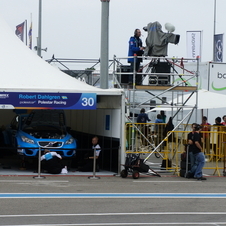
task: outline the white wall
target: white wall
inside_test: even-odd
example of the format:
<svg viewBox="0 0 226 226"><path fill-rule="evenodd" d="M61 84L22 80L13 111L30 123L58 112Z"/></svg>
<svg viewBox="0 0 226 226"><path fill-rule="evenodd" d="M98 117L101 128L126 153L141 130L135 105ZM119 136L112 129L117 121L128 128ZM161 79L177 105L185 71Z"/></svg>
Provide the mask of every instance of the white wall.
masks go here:
<svg viewBox="0 0 226 226"><path fill-rule="evenodd" d="M67 125L71 127L74 130L81 132L93 134L101 136L105 136L109 137L120 138L120 133L121 129L120 120L121 114L120 116L121 110L119 109L99 109L95 110L67 110L65 111L67 119ZM106 130L106 115L110 115L110 119L109 130Z"/></svg>

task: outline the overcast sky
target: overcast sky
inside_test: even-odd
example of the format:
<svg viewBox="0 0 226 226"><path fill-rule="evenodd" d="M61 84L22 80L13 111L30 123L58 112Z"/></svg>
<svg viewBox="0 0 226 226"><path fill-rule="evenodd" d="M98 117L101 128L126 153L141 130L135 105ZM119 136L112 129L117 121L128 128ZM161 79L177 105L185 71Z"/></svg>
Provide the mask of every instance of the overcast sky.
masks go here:
<svg viewBox="0 0 226 226"><path fill-rule="evenodd" d="M175 33L181 35L180 43L176 45L169 44L168 57L187 57L186 48L186 31L195 31L199 30L203 31L202 54L202 61L212 61L213 49L214 6L214 0L114 0L110 0L109 30L109 58L112 59L114 55L121 57L126 57L128 49L128 40L133 34L135 28L142 28L150 22L159 21L162 25L164 31L164 24L167 22L172 23L176 28ZM42 52L43 59L50 59L54 53L56 58L70 58L79 59L83 58L91 59L100 57L101 8L101 4L100 0L42 0L42 48L48 48L48 52ZM15 26L27 19L29 28L30 25L32 13L33 29L33 46L38 44L36 40L38 32L38 8L39 0L0 0L0 14L15 32ZM217 0L216 34L225 33L226 26L225 21L226 0ZM142 39L145 43L146 33L142 32ZM224 61L226 61L226 52L224 55Z"/></svg>

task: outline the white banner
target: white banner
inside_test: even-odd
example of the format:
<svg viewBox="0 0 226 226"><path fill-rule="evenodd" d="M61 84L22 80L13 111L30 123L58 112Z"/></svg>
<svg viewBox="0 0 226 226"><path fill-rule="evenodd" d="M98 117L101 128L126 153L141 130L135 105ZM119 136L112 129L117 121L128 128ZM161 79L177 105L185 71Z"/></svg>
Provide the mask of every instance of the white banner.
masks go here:
<svg viewBox="0 0 226 226"><path fill-rule="evenodd" d="M199 55L200 61L201 59L201 31L187 31L187 57L190 58L196 59Z"/></svg>

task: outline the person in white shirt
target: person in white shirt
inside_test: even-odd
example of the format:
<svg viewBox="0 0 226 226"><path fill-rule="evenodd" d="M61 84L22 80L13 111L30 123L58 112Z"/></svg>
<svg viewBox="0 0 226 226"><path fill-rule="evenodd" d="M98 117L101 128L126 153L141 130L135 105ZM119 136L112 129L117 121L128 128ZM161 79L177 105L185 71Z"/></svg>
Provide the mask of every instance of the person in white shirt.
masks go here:
<svg viewBox="0 0 226 226"><path fill-rule="evenodd" d="M93 164L94 154L92 154L87 157L86 156L85 163L81 168L80 166L78 169L78 171L87 172L93 171ZM92 139L92 146L93 152L95 148L96 152L96 171L99 171L98 159L101 151L101 148L99 144L98 143L99 140L97 136L94 136Z"/></svg>
<svg viewBox="0 0 226 226"><path fill-rule="evenodd" d="M97 160L99 156L101 151L100 145L98 144L98 140L99 140L97 136L96 136L92 138L92 145L93 143L92 149L96 149L96 158ZM92 158L93 160L93 155Z"/></svg>

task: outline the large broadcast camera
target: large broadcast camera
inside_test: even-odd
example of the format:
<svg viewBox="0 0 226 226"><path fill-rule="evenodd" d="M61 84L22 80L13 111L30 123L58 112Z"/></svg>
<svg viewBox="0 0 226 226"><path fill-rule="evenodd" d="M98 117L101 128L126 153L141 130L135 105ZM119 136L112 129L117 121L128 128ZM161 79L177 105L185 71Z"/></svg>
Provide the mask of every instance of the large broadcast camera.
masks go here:
<svg viewBox="0 0 226 226"><path fill-rule="evenodd" d="M163 57L167 56L168 47L168 43L178 44L180 39L180 35L175 34L171 33L174 32L175 28L172 24L168 23L165 24L165 28L168 32L166 33L162 31L162 27L160 23L157 21L156 22L150 23L145 27L143 28L148 34L146 40L146 45L144 53L145 56ZM170 85L170 76L166 73L170 73L172 66L170 62L166 59L164 60L157 59L153 59L149 64L149 65L146 72L157 73L157 75L153 74L149 76L149 85ZM159 75L158 73L163 73L163 75Z"/></svg>
<svg viewBox="0 0 226 226"><path fill-rule="evenodd" d="M175 34L171 33L175 31L175 27L172 24L168 23L165 24L165 29L169 32L165 33L164 32L163 33L161 24L157 21L156 22L150 23L145 27L143 29L148 32L148 34L146 40L146 46L144 54L146 56L152 56L163 57L167 56L168 44L169 43L178 44L180 39L180 35Z"/></svg>

